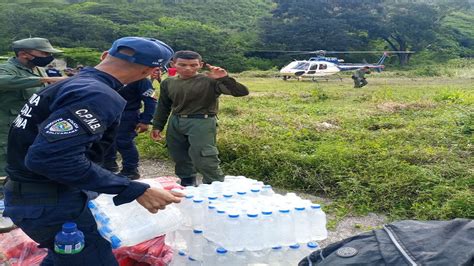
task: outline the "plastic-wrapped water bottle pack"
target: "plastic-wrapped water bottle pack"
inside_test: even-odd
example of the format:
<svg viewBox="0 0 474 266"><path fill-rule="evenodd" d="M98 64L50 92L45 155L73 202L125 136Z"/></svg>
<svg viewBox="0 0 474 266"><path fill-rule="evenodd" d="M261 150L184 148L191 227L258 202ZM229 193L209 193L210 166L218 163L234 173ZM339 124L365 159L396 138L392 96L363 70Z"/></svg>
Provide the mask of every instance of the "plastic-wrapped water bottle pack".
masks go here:
<svg viewBox="0 0 474 266"><path fill-rule="evenodd" d="M176 205L183 217L183 225L177 230L166 235L166 240L175 250L174 265L245 265L256 264L279 265L294 265L305 256L319 248L315 241L327 238L326 217L319 204L314 204L307 200L302 199L292 192L283 196L274 192L271 186L266 185L262 182L241 176L226 176L225 182L214 182L209 185L203 184L198 187L187 187L181 191L185 196L181 202Z"/></svg>
<svg viewBox="0 0 474 266"><path fill-rule="evenodd" d="M132 246L165 234L176 230L180 228L183 220L181 213L174 204L167 206L165 210L161 210L155 214L150 213L137 202L135 201L125 204L119 206L115 206L112 199L114 195L101 194L99 197L89 202L89 207L97 223L99 233L111 243L113 248L118 248L124 246ZM139 180L149 184L151 187L162 188L161 184L157 181L152 179Z"/></svg>

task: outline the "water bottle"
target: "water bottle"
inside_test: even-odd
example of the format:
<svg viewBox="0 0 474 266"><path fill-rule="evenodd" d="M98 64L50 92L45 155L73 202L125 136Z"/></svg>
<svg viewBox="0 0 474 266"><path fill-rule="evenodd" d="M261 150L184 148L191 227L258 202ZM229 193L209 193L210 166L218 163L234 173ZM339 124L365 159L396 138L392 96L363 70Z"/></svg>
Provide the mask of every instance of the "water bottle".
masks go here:
<svg viewBox="0 0 474 266"><path fill-rule="evenodd" d="M216 254L216 250L218 247L215 243L206 239L204 242L203 253L203 265L214 265L215 261Z"/></svg>
<svg viewBox="0 0 474 266"><path fill-rule="evenodd" d="M261 194L263 196L268 196L270 197L276 193L273 190L271 185L265 185L262 187Z"/></svg>
<svg viewBox="0 0 474 266"><path fill-rule="evenodd" d="M243 220L242 233L243 243L246 249L250 251L254 251L258 250L263 249L262 241L262 237L256 237L259 233L261 229L260 228L259 214L255 211L249 211L247 214L247 219Z"/></svg>
<svg viewBox="0 0 474 266"><path fill-rule="evenodd" d="M266 209L262 211L261 225L262 245L264 248L268 248L274 246L276 238L274 236L275 232L274 231L274 227L275 225L271 210L267 209Z"/></svg>
<svg viewBox="0 0 474 266"><path fill-rule="evenodd" d="M230 263L230 259L228 255L228 251L225 249L221 247L222 248L217 248L216 251L215 262L212 264L209 265L222 266L227 265Z"/></svg>
<svg viewBox="0 0 474 266"><path fill-rule="evenodd" d="M175 253L174 253L172 262L171 262L170 266L181 266L186 264L187 262L187 256L185 252L181 250L177 251L178 250L174 250Z"/></svg>
<svg viewBox="0 0 474 266"><path fill-rule="evenodd" d="M204 199L195 197L193 200L191 211L191 221L192 227L196 229L201 230L203 229L204 217L205 212L205 208Z"/></svg>
<svg viewBox="0 0 474 266"><path fill-rule="evenodd" d="M295 207L294 216L294 232L296 240L296 242L301 243L306 243L311 240L310 230L311 230L310 222L307 210L304 206L298 205L300 206Z"/></svg>
<svg viewBox="0 0 474 266"><path fill-rule="evenodd" d="M227 250L232 251L236 251L241 250L245 247L242 245L242 241L240 241L241 232L240 227L241 223L240 222L240 216L237 211L233 210L228 214L228 218L225 224L225 229L226 237L224 242L224 246Z"/></svg>
<svg viewBox="0 0 474 266"><path fill-rule="evenodd" d="M304 256L303 255L299 244L293 244L295 245L290 245L287 254L286 259L288 263L287 265L298 265L298 264Z"/></svg>
<svg viewBox="0 0 474 266"><path fill-rule="evenodd" d="M260 188L258 187L252 187L250 191L250 195L249 196L253 198L258 198L260 195Z"/></svg>
<svg viewBox="0 0 474 266"><path fill-rule="evenodd" d="M289 209L285 207L283 207L279 209L279 210L277 218L277 222L276 226L277 230L277 243L273 243L284 246L288 246L296 242L295 239L294 226L294 222L290 213Z"/></svg>
<svg viewBox="0 0 474 266"><path fill-rule="evenodd" d="M214 228L210 229L214 232L210 235L214 237L213 241L219 244L219 245L223 245L225 236L224 234L225 230L224 226L227 216L225 210L221 209L222 208L217 208L217 210L215 218L213 222Z"/></svg>
<svg viewBox="0 0 474 266"><path fill-rule="evenodd" d="M194 195L192 194L186 194L186 195L182 200L180 204L178 204L180 210L183 216L184 222L183 220L184 225L188 226L192 226L192 220L190 215L192 211L192 207Z"/></svg>
<svg viewBox="0 0 474 266"><path fill-rule="evenodd" d="M283 262L285 258L285 252L282 246L275 246L274 248L273 246L269 252L268 259L268 265L275 266L282 266L286 264Z"/></svg>
<svg viewBox="0 0 474 266"><path fill-rule="evenodd" d="M203 251L205 240L203 236L203 231L201 230L193 230L193 236L191 242L191 244L189 250L189 257L197 261L198 261L202 262L203 258Z"/></svg>
<svg viewBox="0 0 474 266"><path fill-rule="evenodd" d="M310 217L311 228L310 232L311 238L311 240L323 240L327 238L326 219L326 215L322 210L320 205L318 204L312 204L310 208L309 219Z"/></svg>
<svg viewBox="0 0 474 266"><path fill-rule="evenodd" d="M77 225L72 222L67 222L69 223L64 223L62 227L62 231L58 232L55 237L54 247L54 251L59 254L75 254L80 253L83 249L85 245L85 241L83 232L77 229Z"/></svg>

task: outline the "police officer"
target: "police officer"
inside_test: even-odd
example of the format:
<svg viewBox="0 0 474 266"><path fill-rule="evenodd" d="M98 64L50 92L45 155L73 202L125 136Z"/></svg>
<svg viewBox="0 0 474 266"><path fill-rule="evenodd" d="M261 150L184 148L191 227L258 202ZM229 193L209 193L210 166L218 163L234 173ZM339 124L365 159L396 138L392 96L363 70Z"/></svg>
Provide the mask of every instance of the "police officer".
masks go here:
<svg viewBox="0 0 474 266"><path fill-rule="evenodd" d="M149 126L153 117L156 107L157 100L154 96L155 92L150 80L146 78L139 81L134 82L118 90L118 93L127 101L124 112L122 114L121 120L115 141L115 145L106 153L105 158L104 167L109 170L114 172L118 171L118 166L116 160L117 149L121 155L122 159L122 169L119 174L127 177L133 180L140 178L140 174L138 170L139 160L139 154L134 140L138 134L148 131ZM143 101L144 105L144 111L140 113Z"/></svg>
<svg viewBox="0 0 474 266"><path fill-rule="evenodd" d="M176 68L178 76L168 78L161 83L159 100L153 123L153 130L150 136L155 140L160 140L162 131L170 115L167 129L166 140L169 153L175 164L175 172L181 180L181 185L195 185L197 172L203 175L203 183L209 183L216 180L223 180L224 175L219 165L218 151L216 145L218 98L221 94L231 95L236 97L249 95L248 89L233 78L229 77L225 69L207 64L209 71L206 75L197 73L203 66L202 58L198 53L191 51L177 51L173 57L172 66Z"/></svg>
<svg viewBox="0 0 474 266"><path fill-rule="evenodd" d="M368 83L365 77L365 74L370 74L370 69L368 66L364 66L364 67L357 70L356 70L352 76L352 78L354 81L354 88L360 88L368 84Z"/></svg>
<svg viewBox="0 0 474 266"><path fill-rule="evenodd" d="M48 77L42 67L47 66L54 58L52 54L62 52L53 48L48 40L43 38L29 38L13 42L12 47L16 57L9 58L7 62L0 65L0 177L6 176L4 169L6 165L6 147L8 132L11 122L15 119L23 105L30 96L49 83L53 83L63 79L60 77Z"/></svg>
<svg viewBox="0 0 474 266"><path fill-rule="evenodd" d="M179 202L179 195L159 189L150 188L147 184L129 180L104 169L93 161L100 162L104 149L111 145L126 101L115 91L122 86L147 77L156 68L167 62L173 52L171 48L158 40L136 37L124 37L114 42L106 58L94 68L86 68L75 76L53 85L33 95L24 106L11 127L8 142L8 180L5 186L5 214L41 247L48 249L48 255L41 265L118 265L112 253L110 244L99 235L95 221L87 205L88 200L95 193L117 194L113 199L116 206L135 200L149 211L155 213L172 202ZM71 221L76 223L85 236L85 247L79 254L56 254L53 248L55 235L66 221Z"/></svg>

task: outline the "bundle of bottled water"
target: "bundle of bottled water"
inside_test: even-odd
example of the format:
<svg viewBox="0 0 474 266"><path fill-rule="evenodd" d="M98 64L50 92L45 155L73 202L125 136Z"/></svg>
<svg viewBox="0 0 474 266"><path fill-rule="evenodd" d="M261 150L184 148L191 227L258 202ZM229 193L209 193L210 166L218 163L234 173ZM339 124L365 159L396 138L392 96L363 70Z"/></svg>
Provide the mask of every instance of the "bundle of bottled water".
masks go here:
<svg viewBox="0 0 474 266"><path fill-rule="evenodd" d="M165 210L160 210L156 215L149 212L136 201L118 206L114 206L113 199L114 195L101 194L100 196L88 203L88 205L97 223L99 233L112 244L113 249L125 246L132 246L176 230L180 228L183 218L180 211L173 205L167 206ZM139 180L148 184L152 187L163 188L159 182L152 179Z"/></svg>
<svg viewBox="0 0 474 266"><path fill-rule="evenodd" d="M327 238L326 217L319 204L313 204L308 200L304 200L293 193L288 193L284 196L274 192L271 186L266 185L262 182L241 176L226 176L225 182L214 182L209 185L203 184L198 187L187 187L181 191L185 196L177 206L183 217L183 225L177 230L166 235L166 242L175 249L174 265L251 265L255 264L278 265L295 265L303 258L319 248L315 241Z"/></svg>

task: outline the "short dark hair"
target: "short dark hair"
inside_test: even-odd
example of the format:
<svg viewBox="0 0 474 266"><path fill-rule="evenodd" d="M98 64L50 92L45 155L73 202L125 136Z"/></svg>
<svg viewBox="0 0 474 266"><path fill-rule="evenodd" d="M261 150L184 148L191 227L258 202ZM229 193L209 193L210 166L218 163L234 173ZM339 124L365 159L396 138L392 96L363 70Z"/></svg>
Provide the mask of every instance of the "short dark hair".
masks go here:
<svg viewBox="0 0 474 266"><path fill-rule="evenodd" d="M202 59L201 55L198 53L193 51L187 50L183 50L181 51L177 51L173 56L173 61L175 61L180 58L183 59L190 60L197 59L201 61Z"/></svg>

